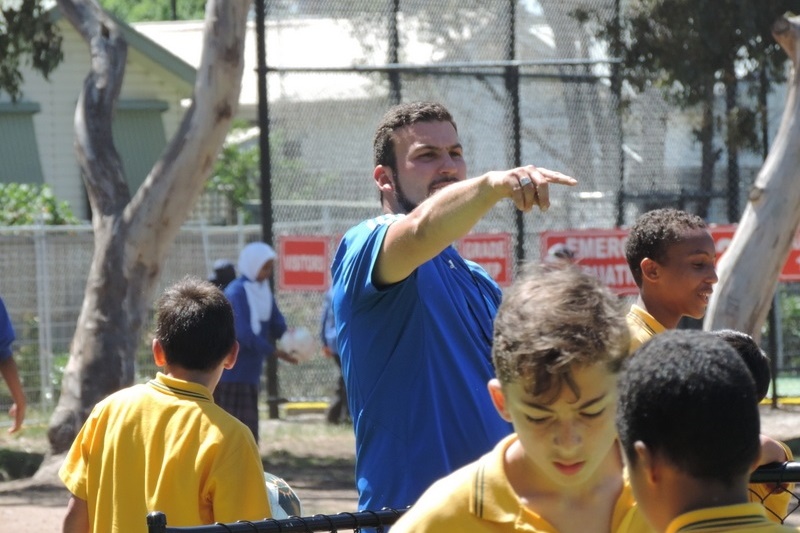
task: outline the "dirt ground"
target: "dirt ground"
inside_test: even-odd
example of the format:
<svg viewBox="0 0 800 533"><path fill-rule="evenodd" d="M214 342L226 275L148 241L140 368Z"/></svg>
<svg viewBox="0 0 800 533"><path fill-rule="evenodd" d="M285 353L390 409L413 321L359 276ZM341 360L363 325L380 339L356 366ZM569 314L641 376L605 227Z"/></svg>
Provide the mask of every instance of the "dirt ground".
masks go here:
<svg viewBox="0 0 800 533"><path fill-rule="evenodd" d="M330 427L325 424L321 417L307 416L265 422L261 430L262 439L261 448L266 470L283 477L294 489L303 502L303 515L330 514L356 510L357 494L353 486L354 441L351 426ZM0 482L0 522L3 531L26 532L47 532L60 530L68 494L56 476L62 457L48 458L34 477L20 480ZM800 406L784 406L776 410L763 406L762 411L762 432L775 438L785 441L800 439ZM792 515L791 523L799 521Z"/></svg>

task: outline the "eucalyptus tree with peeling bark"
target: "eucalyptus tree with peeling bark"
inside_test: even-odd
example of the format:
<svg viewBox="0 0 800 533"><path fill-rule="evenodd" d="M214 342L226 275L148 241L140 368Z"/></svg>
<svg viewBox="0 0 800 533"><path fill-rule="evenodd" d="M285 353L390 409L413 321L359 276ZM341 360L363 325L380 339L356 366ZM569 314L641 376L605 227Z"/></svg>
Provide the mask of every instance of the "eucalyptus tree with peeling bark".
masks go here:
<svg viewBox="0 0 800 533"><path fill-rule="evenodd" d="M800 16L778 19L772 28L773 36L790 58L793 68L784 111L776 138L750 192L748 203L729 247L718 264L719 281L709 304L704 325L705 329L731 328L750 333L757 338L768 313L781 270L791 250L792 242L800 224L800 119L800 74Z"/></svg>
<svg viewBox="0 0 800 533"><path fill-rule="evenodd" d="M250 2L246 0L207 0L202 60L198 69L192 102L178 130L138 191L132 197L125 180L120 159L113 143L111 122L122 84L127 54L127 45L117 25L102 9L97 0L58 0L59 8L88 44L92 67L83 84L75 114L75 147L91 206L95 248L89 273L83 303L63 380L60 400L51 418L48 435L52 453L67 450L94 405L110 393L133 383L135 354L141 339L142 327L168 251L181 227L204 188L237 108L244 62L243 54L246 23Z"/></svg>

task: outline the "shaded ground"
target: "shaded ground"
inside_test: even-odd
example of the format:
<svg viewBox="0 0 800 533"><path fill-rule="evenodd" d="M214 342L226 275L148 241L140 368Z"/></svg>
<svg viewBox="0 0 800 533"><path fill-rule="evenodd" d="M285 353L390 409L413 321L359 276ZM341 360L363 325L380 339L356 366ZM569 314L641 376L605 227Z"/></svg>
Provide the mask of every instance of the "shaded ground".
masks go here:
<svg viewBox="0 0 800 533"><path fill-rule="evenodd" d="M294 489L303 502L303 515L334 514L345 511L352 512L356 510L357 495L353 487L354 443L351 426L332 427L325 424L321 416L298 416L283 420L263 422L261 431L262 439L261 448L266 470L283 477ZM62 458L50 458L34 477L20 480L0 482L0 524L3 531L27 532L40 531L59 531L68 495L56 475ZM762 410L762 432L775 438L795 444L800 443L800 406L785 406L777 410L764 406ZM9 447L36 452L44 451L44 438L16 438L11 444L4 435L0 440L0 449ZM800 525L800 517L792 515L790 523ZM800 451L795 447L795 455L800 457Z"/></svg>

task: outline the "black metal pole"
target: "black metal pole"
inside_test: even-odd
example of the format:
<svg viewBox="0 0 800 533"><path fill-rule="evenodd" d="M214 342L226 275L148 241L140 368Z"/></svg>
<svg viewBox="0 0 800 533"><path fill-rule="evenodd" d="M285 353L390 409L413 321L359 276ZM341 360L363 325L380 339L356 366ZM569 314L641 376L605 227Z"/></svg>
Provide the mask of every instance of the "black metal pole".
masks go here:
<svg viewBox="0 0 800 533"><path fill-rule="evenodd" d="M271 172L269 113L267 90L266 43L265 23L266 19L266 0L255 0L255 6L257 41L258 119L260 134L259 138L260 160L260 183L262 240L267 243L273 244ZM268 357L266 366L267 404L270 419L275 419L279 417L278 406L279 402L278 371L277 357ZM272 278L269 283L274 286Z"/></svg>
<svg viewBox="0 0 800 533"><path fill-rule="evenodd" d="M393 65L399 64L399 35L398 26L399 0L391 0L391 15L389 18L389 39L388 62ZM402 98L401 89L400 72L396 68L388 72L390 87L390 100L392 105L396 105L400 103Z"/></svg>
<svg viewBox="0 0 800 533"><path fill-rule="evenodd" d="M518 65L511 65L504 68L505 86L510 99L511 107L512 136L510 150L513 167L518 167L522 165L521 158L521 131L519 82L520 78ZM515 22L516 0L508 0L508 14L509 18L507 46L505 60L514 61L516 57L516 40L515 36L516 26ZM524 241L525 237L525 220L521 211L515 210L516 241L515 246L515 258L517 266L521 266L525 259Z"/></svg>
<svg viewBox="0 0 800 533"><path fill-rule="evenodd" d="M618 133L618 152L619 186L616 202L616 226L620 228L624 223L625 191L625 174L624 139L624 131L622 117L622 68L619 61L614 61L611 66L611 88L616 100L616 121ZM621 59L621 17L620 0L614 0L614 18L613 27L612 50L615 59Z"/></svg>

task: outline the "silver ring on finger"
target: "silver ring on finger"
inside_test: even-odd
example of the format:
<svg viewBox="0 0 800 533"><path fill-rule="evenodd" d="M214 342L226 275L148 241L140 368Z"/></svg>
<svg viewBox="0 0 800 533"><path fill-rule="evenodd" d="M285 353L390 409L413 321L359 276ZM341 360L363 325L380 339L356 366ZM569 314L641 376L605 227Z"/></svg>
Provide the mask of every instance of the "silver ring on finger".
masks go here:
<svg viewBox="0 0 800 533"><path fill-rule="evenodd" d="M519 181L520 187L524 187L532 183L532 179L528 176L523 176Z"/></svg>

